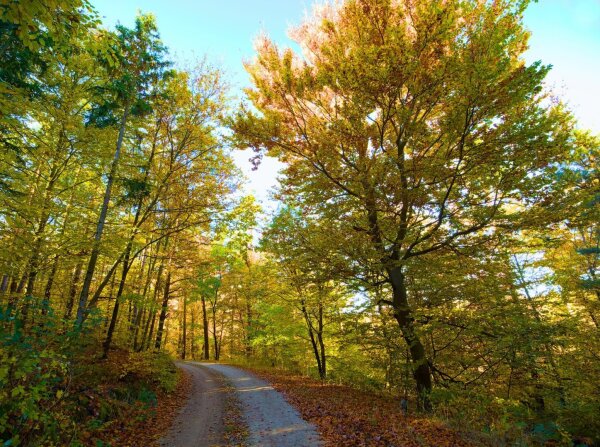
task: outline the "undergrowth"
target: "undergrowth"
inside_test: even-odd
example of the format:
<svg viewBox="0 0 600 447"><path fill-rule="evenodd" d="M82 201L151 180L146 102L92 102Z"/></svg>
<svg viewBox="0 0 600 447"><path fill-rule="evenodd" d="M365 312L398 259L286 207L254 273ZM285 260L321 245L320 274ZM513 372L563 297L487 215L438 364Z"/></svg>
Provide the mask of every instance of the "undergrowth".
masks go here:
<svg viewBox="0 0 600 447"><path fill-rule="evenodd" d="M49 308L41 316L37 313L37 321L29 321L25 327L19 315L11 309L0 309L0 439L2 447L17 446L117 446L127 430L151 416L157 404L157 394L173 392L177 384L177 370L169 356L162 353L148 352L134 353L118 349L112 350L107 360L100 359L100 345L96 333L101 334L98 321L92 314L82 329L75 329L71 323L56 317ZM86 337L81 336L82 331L87 333Z"/></svg>

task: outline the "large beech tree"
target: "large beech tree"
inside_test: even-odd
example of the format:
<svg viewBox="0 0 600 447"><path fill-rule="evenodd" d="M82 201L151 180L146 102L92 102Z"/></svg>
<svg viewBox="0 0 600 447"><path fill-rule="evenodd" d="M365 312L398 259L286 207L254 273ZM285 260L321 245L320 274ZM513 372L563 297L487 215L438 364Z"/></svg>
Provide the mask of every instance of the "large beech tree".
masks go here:
<svg viewBox="0 0 600 447"><path fill-rule="evenodd" d="M542 83L549 68L538 62L527 66L521 55L527 48L528 33L520 22L528 1L380 0L349 0L317 7L313 16L291 33L303 52L281 49L266 37L258 38L256 59L246 65L254 86L246 92L251 104L243 106L232 123L237 145L278 157L287 164L281 192L306 212L320 220L322 253L337 265L341 277L383 287L391 295L380 302L390 305L410 354L420 405L428 410L432 384L430 363L420 336L408 279L414 261L463 250L519 226L525 212L544 202L545 185L571 138L572 119L562 106L543 92Z"/></svg>

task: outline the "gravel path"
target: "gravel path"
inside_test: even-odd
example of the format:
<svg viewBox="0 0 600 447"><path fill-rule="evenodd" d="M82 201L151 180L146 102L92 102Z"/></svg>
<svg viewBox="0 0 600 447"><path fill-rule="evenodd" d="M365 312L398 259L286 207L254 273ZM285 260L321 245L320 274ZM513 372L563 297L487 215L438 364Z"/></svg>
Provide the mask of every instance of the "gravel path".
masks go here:
<svg viewBox="0 0 600 447"><path fill-rule="evenodd" d="M178 362L177 366L190 373L192 378L192 386L190 398L177 417L169 433L158 442L161 447L208 447L216 445L222 445L224 404L226 391L222 384L223 377L219 374L212 370L187 363Z"/></svg>
<svg viewBox="0 0 600 447"><path fill-rule="evenodd" d="M297 411L286 402L280 393L273 389L270 384L243 370L230 366L218 364L201 364L208 370L222 374L236 388L236 395L241 404L249 431L247 442L248 447L316 447L322 445L314 426L303 420Z"/></svg>

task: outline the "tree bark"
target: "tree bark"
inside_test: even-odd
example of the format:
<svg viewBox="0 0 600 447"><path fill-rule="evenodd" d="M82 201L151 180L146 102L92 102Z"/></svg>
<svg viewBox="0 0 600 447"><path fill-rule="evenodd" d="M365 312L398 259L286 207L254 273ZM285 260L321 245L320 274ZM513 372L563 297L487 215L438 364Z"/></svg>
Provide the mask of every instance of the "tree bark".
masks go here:
<svg viewBox="0 0 600 447"><path fill-rule="evenodd" d="M187 310L187 301L185 297L183 297L183 314L182 319L183 317L182 326L182 337L181 358L183 360L185 360L186 356L186 345L187 341L186 337L187 327L186 320L187 320L186 316Z"/></svg>
<svg viewBox="0 0 600 447"><path fill-rule="evenodd" d="M217 361L219 360L219 346L217 333L216 326L216 299L215 297L215 302L211 303L212 313L213 338L214 346L214 360Z"/></svg>
<svg viewBox="0 0 600 447"><path fill-rule="evenodd" d="M424 346L415 331L414 320L411 309L408 302L407 292L404 275L400 267L396 267L389 270L389 277L392 283L393 293L393 302L394 316L398 323L404 339L408 346L411 358L414 379L416 383L418 399L418 407L425 411L432 411L431 401L429 396L432 389L432 381L429 361L426 356Z"/></svg>
<svg viewBox="0 0 600 447"><path fill-rule="evenodd" d="M0 286L0 293L3 294L7 291L9 282L9 275L5 274L4 274L2 278L2 282Z"/></svg>
<svg viewBox="0 0 600 447"><path fill-rule="evenodd" d="M192 305L191 310L190 308L191 318L191 324L190 351L192 359L194 361L197 357L195 353L195 317L194 308L197 307Z"/></svg>
<svg viewBox="0 0 600 447"><path fill-rule="evenodd" d="M324 330L323 311L323 304L320 297L319 299L318 310L318 322L317 338L319 345L320 350L321 362L320 379L326 379L327 375L327 371L326 354L325 346L323 334Z"/></svg>
<svg viewBox="0 0 600 447"><path fill-rule="evenodd" d="M309 315L303 298L301 301L301 308L306 324L314 355L317 363L318 371L319 375L322 380L324 378L323 367L319 350L315 336L315 332Z"/></svg>
<svg viewBox="0 0 600 447"><path fill-rule="evenodd" d="M108 329L106 338L103 344L103 351L102 358L107 358L117 321L121 298L123 293L127 275L130 267L129 257L131 248L131 240L128 244L123 264L122 274L117 293L109 327Z"/></svg>
<svg viewBox="0 0 600 447"><path fill-rule="evenodd" d="M79 261L76 266L74 270L70 287L69 292L67 304L64 315L66 319L70 319L72 312L78 287L78 284L80 280L83 266L83 262Z"/></svg>
<svg viewBox="0 0 600 447"><path fill-rule="evenodd" d="M153 256L148 265L146 277L143 290L141 295L142 299L143 307L142 311L138 313L138 317L135 322L135 328L133 336L132 345L134 351L138 352L141 350L139 346L143 346L144 340L150 319L148 318L146 325L144 327L141 343L138 343L138 339L142 323L148 309L148 305L146 302L146 298L152 277L153 270L156 263L157 256ZM142 263L140 278L141 281L143 275L143 270L144 263ZM160 249L160 243L158 246L156 253L158 254Z"/></svg>
<svg viewBox="0 0 600 447"><path fill-rule="evenodd" d="M155 284L152 301L152 307L149 316L148 321L145 328L140 349L145 350L149 349L153 334L156 320L156 310L153 306L156 304L158 292L162 279L162 275L164 268L164 259L160 265L157 274L156 284ZM148 325L150 326L148 331Z"/></svg>
<svg viewBox="0 0 600 447"><path fill-rule="evenodd" d="M52 268L47 281L44 294L44 298L42 304L42 315L46 315L49 309L52 289L58 266L59 256L55 255L54 261L52 265Z"/></svg>
<svg viewBox="0 0 600 447"><path fill-rule="evenodd" d="M204 360L209 360L210 356L209 345L209 336L208 317L206 307L206 300L203 294L201 297L202 308L203 322L203 336L204 340L203 355Z"/></svg>
<svg viewBox="0 0 600 447"><path fill-rule="evenodd" d="M157 333L155 345L155 350L160 350L162 338L168 307L171 282L171 272L169 271L166 278L163 298Z"/></svg>

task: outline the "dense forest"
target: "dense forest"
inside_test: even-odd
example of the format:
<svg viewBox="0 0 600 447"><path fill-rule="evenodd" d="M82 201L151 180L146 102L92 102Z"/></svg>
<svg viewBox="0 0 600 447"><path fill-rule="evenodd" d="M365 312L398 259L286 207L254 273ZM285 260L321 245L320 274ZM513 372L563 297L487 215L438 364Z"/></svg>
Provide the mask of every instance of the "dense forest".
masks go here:
<svg viewBox="0 0 600 447"><path fill-rule="evenodd" d="M223 72L204 58L184 69L162 44L153 15L138 15L134 26L106 29L88 0L14 1L0 4L0 438L5 445L100 445L87 436L117 414L102 408L81 415L99 393L108 358L122 356L124 373L173 391L176 379L170 358L220 361L277 368L392 396L413 412L421 412L484 433L498 445L572 444L578 436L600 443L600 178L598 137L578 126L570 110L543 84L550 66L524 62L529 34L521 21L528 1L348 0L317 6L307 20L290 32L300 51L279 47L265 35L257 37L255 58L244 63L251 82L242 99L234 99ZM256 169L265 155L284 163L275 197L277 211L265 213L255 198L242 192L243 179L231 152L251 148ZM143 387L135 392L140 400L152 392Z"/></svg>

